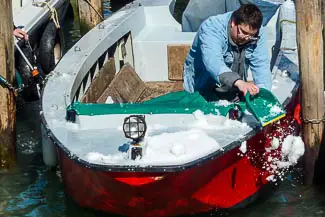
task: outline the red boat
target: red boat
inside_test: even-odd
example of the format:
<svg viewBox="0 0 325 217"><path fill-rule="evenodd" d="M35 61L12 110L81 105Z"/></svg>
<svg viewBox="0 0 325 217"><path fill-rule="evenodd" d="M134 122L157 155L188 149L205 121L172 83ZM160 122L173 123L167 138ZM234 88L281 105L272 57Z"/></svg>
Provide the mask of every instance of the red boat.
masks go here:
<svg viewBox="0 0 325 217"><path fill-rule="evenodd" d="M128 216L172 216L205 212L220 209L243 207L257 199L269 187L281 180L283 174L278 162L284 161L281 145L290 136L297 136L299 132L299 73L297 65L297 53L295 45L295 23L280 21L289 19L295 11L280 12L285 5L281 6L266 26L271 30L276 31L276 23L281 24L281 40L273 32L269 33L270 52L272 52L273 93L279 100L287 113L285 117L265 127L261 127L252 115L244 112L242 120L246 125L237 121L228 123L228 118L221 113L221 120L203 113L204 120L221 123L222 128L215 129L199 126L200 130L190 131L197 114L195 105L192 98L172 102L168 96L182 95L181 74L181 66L195 33L181 32L181 26L172 18L170 12L174 1L168 0L162 1L136 1L124 7L89 32L65 55L54 70L43 91L42 108L43 155L45 164L55 166L58 160L67 194L81 206L92 208L96 210ZM177 135L188 141L195 141L192 145L171 143L169 137ZM142 146L137 136L145 132L152 135L146 146ZM217 113L228 106L219 103L214 111ZM138 110L138 105L124 102L143 102L142 112ZM130 128L135 119L138 130L135 134ZM271 51L274 44L279 46L278 52ZM189 147L196 153L188 157ZM195 135L202 135L205 137L197 139ZM157 147L166 143L166 148Z"/></svg>

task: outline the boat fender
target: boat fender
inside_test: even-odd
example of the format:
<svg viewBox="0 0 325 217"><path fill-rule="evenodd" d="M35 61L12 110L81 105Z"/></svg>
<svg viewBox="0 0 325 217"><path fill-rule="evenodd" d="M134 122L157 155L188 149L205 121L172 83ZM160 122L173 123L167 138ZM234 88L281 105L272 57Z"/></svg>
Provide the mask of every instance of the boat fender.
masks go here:
<svg viewBox="0 0 325 217"><path fill-rule="evenodd" d="M30 68L28 64L19 52L15 52L15 67L16 69L19 73L21 80L25 87L22 93L23 99L26 101L31 101L38 100L39 98L37 89L36 85L31 85L32 77L31 69ZM34 54L33 54L31 49L26 46L26 44L21 43L20 47L23 52L25 56L32 65L35 65L35 59Z"/></svg>
<svg viewBox="0 0 325 217"><path fill-rule="evenodd" d="M294 113L294 119L298 125L301 125L301 105L298 103L295 108Z"/></svg>
<svg viewBox="0 0 325 217"><path fill-rule="evenodd" d="M62 53L61 49L59 49L59 55L56 57L55 54L55 50L56 46L60 45L60 29L58 29L53 21L50 21L45 28L40 40L39 47L38 61L45 74L49 74L54 68L56 64L56 58L59 59L61 57Z"/></svg>
<svg viewBox="0 0 325 217"><path fill-rule="evenodd" d="M43 161L45 165L51 168L54 168L58 163L58 159L56 151L56 146L49 136L47 132L46 128L42 123L41 126L41 133L42 151Z"/></svg>

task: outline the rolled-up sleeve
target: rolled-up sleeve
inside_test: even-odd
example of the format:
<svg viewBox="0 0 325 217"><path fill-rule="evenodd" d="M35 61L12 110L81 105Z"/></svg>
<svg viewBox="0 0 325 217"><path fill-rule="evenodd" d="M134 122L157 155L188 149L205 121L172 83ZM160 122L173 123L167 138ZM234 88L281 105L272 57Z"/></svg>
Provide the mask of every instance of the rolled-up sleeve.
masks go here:
<svg viewBox="0 0 325 217"><path fill-rule="evenodd" d="M257 43L257 45L252 54L251 58L249 58L249 65L251 69L255 85L265 88L269 90L271 90L272 86L272 77L270 69L270 62L268 56L267 35L266 28L262 27L260 31L260 38Z"/></svg>
<svg viewBox="0 0 325 217"><path fill-rule="evenodd" d="M222 25L216 21L209 18L202 24L198 32L199 36L199 44L202 54L202 60L206 70L207 70L213 79L218 83L220 83L219 78L220 75L226 72L231 72L231 69L226 65L224 61L222 49L223 43L226 40L222 34L218 30L218 25Z"/></svg>

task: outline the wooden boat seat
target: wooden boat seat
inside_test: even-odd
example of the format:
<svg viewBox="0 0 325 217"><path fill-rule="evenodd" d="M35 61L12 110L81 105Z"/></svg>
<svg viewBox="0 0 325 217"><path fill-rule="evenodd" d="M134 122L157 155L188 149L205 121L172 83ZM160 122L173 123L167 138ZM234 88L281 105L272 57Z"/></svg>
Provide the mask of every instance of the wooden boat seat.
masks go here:
<svg viewBox="0 0 325 217"><path fill-rule="evenodd" d="M138 98L137 102L143 102L159 96L163 95L167 93L179 91L183 90L183 83L178 81L174 82L168 81L164 82L145 82L146 88L142 95Z"/></svg>
<svg viewBox="0 0 325 217"><path fill-rule="evenodd" d="M133 102L142 102L167 93L183 90L183 74L184 62L190 48L190 45L178 44L169 44L167 47L168 69L168 81L143 82L130 64L126 63L119 72L115 76L115 70L114 59L112 58L105 64L98 75L94 80L82 100L82 102L89 103L105 103L108 97L110 96L114 102L118 103Z"/></svg>
<svg viewBox="0 0 325 217"><path fill-rule="evenodd" d="M84 95L81 100L84 103L91 103L96 102L103 93L107 88L113 79L116 71L114 58L110 58L103 66L95 76L89 87Z"/></svg>
<svg viewBox="0 0 325 217"><path fill-rule="evenodd" d="M113 102L117 103L136 102L142 102L164 94L171 92L179 91L183 90L183 83L180 81L167 81L147 82L143 82L134 69L131 65L127 63L122 68L115 76L110 83L98 98L98 99L93 102L100 103L105 103L108 97L112 98ZM91 93L95 90L87 92ZM93 86L92 89L96 89Z"/></svg>
<svg viewBox="0 0 325 217"><path fill-rule="evenodd" d="M105 103L108 97L110 96L114 102L120 103L131 102L136 102L137 100L145 90L146 88L145 83L143 82L135 71L133 67L128 63L126 63L122 68L115 76L114 78L109 85L102 94L97 101L97 103Z"/></svg>
<svg viewBox="0 0 325 217"><path fill-rule="evenodd" d="M191 46L182 44L175 45L169 44L171 45L167 45L168 66L168 79L171 81L183 81L184 62L189 51Z"/></svg>

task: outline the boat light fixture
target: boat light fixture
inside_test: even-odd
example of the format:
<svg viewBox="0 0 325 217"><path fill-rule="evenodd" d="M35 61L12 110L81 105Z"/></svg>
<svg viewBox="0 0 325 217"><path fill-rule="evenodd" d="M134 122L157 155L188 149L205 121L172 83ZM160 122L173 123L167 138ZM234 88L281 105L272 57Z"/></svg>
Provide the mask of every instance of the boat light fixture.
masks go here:
<svg viewBox="0 0 325 217"><path fill-rule="evenodd" d="M126 138L130 138L131 139L135 142L140 142L138 141L142 140L145 135L147 128L147 126L145 120L145 116L141 115L130 115L124 119L123 127L123 131L125 135Z"/></svg>
<svg viewBox="0 0 325 217"><path fill-rule="evenodd" d="M130 115L124 119L123 127L123 131L125 135L126 138L129 138L133 140L130 144L130 148L128 150L130 159L134 160L138 158L141 158L143 153L143 148L141 144L141 142L143 139L145 135L147 128L147 126L145 120L145 116L141 115Z"/></svg>

